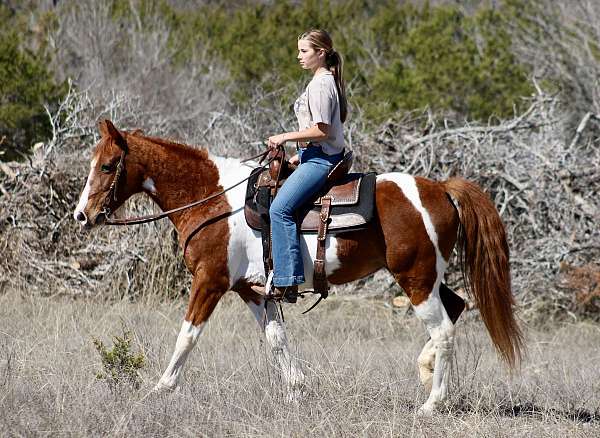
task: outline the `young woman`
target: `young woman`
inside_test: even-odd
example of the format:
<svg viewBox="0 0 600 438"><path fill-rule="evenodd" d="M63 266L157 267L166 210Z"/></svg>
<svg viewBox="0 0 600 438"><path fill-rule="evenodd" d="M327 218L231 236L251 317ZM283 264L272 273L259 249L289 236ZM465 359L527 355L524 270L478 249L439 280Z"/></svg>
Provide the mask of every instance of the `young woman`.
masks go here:
<svg viewBox="0 0 600 438"><path fill-rule="evenodd" d="M297 228L294 217L294 212L319 191L325 183L328 173L343 157L345 147L342 123L346 120L347 106L343 77L343 63L341 55L335 51L331 37L325 30L311 30L298 37L298 59L303 69L310 70L314 76L303 93L296 101L294 107L299 126L299 131L282 133L268 138L269 147L274 148L289 141L298 142L299 152L289 160L299 166L286 181L278 192L270 208L274 273L273 282L275 296L284 296L297 291L297 285L305 281L303 264Z"/></svg>

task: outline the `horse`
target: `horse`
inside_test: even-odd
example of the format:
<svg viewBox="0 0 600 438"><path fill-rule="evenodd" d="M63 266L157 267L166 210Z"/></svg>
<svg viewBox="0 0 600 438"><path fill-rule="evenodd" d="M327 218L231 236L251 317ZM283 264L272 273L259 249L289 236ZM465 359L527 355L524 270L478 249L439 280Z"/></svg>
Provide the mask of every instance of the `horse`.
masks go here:
<svg viewBox="0 0 600 438"><path fill-rule="evenodd" d="M508 247L504 225L491 199L477 184L457 177L439 181L394 172L376 175L375 218L361 229L326 236L326 273L329 284L338 285L359 279L386 268L408 296L417 317L423 322L430 337L417 359L420 382L431 391L418 412L427 415L443 407L447 397L456 321L464 310L465 302L444 283L444 273L456 245L467 292L474 300L497 352L510 368L517 366L524 351L523 336L514 315L515 302L511 290ZM110 213L115 211L133 194L144 192L165 212L204 197L209 199L201 205L167 215L178 233L186 267L193 276L188 305L170 362L154 388L157 392L176 389L185 363L219 300L229 291L236 292L249 307L279 363L288 394L301 394L305 384L305 376L297 360L290 354L284 325L275 303L252 289L266 283L262 253L261 234L247 226L244 216L245 186L238 181L249 176L254 167L235 158L218 157L203 149L145 135L139 131L118 130L109 119L98 122L100 138L93 151L89 174L73 216L85 229L106 224ZM299 290L312 288L312 272L317 243L315 234L301 234L301 244L307 281Z"/></svg>

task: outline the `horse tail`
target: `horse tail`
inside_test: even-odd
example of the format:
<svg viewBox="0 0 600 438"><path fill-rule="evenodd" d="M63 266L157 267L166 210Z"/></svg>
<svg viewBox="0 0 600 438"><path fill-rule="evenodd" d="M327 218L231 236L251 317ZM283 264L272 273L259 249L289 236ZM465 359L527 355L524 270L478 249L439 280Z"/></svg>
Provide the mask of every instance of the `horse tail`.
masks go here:
<svg viewBox="0 0 600 438"><path fill-rule="evenodd" d="M509 259L509 250L504 226L494 204L478 185L461 178L452 178L442 183L446 192L458 202L460 224L458 234L458 251L461 269L467 293L473 297L492 340L500 356L513 368L521 361L524 350L523 336L513 313L515 303L511 290Z"/></svg>

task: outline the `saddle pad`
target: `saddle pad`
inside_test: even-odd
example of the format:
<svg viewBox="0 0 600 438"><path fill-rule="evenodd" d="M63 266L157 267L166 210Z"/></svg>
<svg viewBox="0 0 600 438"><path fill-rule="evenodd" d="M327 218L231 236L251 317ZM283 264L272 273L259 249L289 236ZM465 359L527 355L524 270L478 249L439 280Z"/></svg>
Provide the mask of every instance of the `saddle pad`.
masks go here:
<svg viewBox="0 0 600 438"><path fill-rule="evenodd" d="M374 216L374 201L376 177L376 173L350 173L340 181L341 184L334 186L334 190L340 190L337 204L332 203L329 228L328 233L334 234L364 227ZM268 207L258 204L255 198L260 198L257 194L256 183L261 173L257 168L248 181L244 211L247 224L255 230L261 230L261 213L268 221ZM319 216L321 207L318 203L321 197L329 193L321 193L314 203L310 203L305 208L299 208L297 222L302 218L301 233L317 233L319 224ZM348 194L347 187L343 189L344 185L353 184L357 181L361 182L356 187L356 193L342 196L342 192ZM336 189L341 185L342 189Z"/></svg>

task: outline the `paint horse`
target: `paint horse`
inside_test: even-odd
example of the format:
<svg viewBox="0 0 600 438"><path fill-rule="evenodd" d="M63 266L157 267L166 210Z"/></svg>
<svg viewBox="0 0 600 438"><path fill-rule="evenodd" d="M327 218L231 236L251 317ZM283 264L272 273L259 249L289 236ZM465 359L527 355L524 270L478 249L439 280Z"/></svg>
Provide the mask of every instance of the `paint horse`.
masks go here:
<svg viewBox="0 0 600 438"><path fill-rule="evenodd" d="M421 382L432 390L419 412L428 414L441 406L447 397L456 321L464 309L464 301L443 283L444 273L454 247L458 243L459 257L467 289L474 300L499 355L512 367L519 361L523 350L523 338L513 314L514 302L510 287L509 252L503 224L491 200L476 184L459 178L438 182L401 173L389 173L376 176L376 217L363 229L326 237L326 273L329 284L342 284L362 278L382 268L387 269L409 297L416 315L425 325L430 337L417 360ZM188 306L171 361L154 389L159 390L175 390L188 355L193 348L216 305L227 291L234 291L245 301L259 323L278 361L290 394L298 393L304 385L304 375L296 359L290 354L283 324L273 302L254 292L252 286L265 284L260 233L247 226L244 216L245 185L242 184L222 195L215 196L203 205L168 215L178 233L181 246L193 232L184 255L186 265L193 277ZM94 149L88 178L73 217L87 228L106 223L107 211L114 211L135 193L144 192L163 210L169 210L215 194L249 176L253 168L237 159L212 156L208 151L133 132L119 131L108 119L99 123L101 139ZM301 241L307 283L302 287L311 288L312 271L316 248L316 234L302 234ZM195 232L201 222L207 225Z"/></svg>

